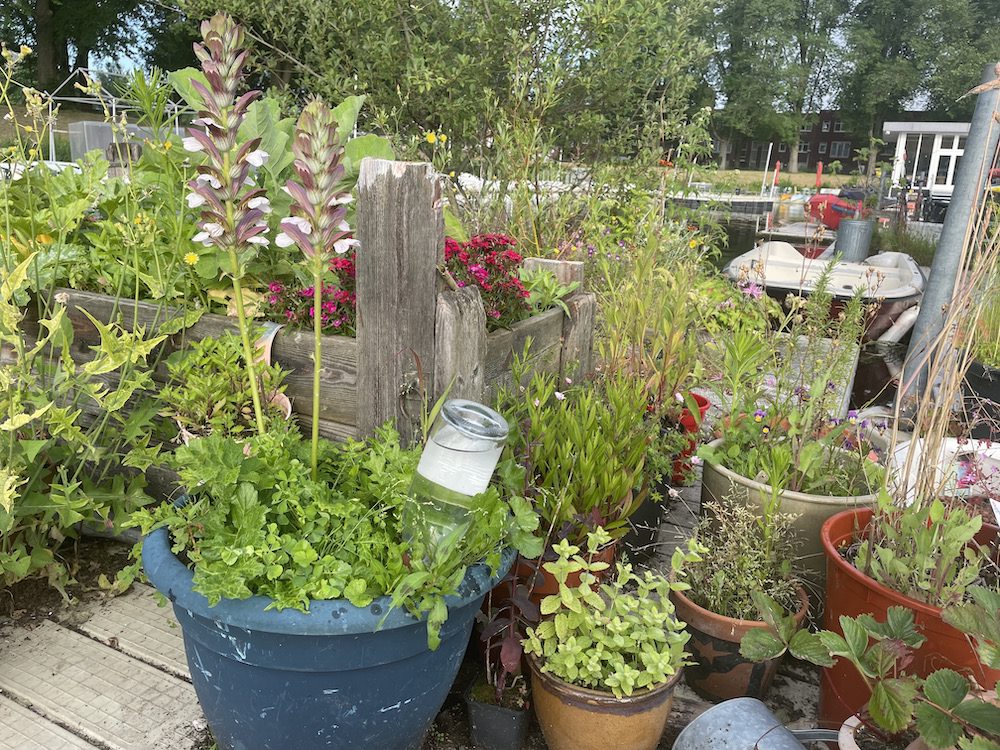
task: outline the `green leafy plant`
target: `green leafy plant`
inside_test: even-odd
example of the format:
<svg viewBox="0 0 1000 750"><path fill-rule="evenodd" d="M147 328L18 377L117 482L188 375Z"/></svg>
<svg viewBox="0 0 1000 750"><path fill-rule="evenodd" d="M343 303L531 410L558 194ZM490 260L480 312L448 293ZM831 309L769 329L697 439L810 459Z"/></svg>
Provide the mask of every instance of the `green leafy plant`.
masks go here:
<svg viewBox="0 0 1000 750"><path fill-rule="evenodd" d="M554 547L559 559L544 565L559 581L559 594L546 597L541 604L541 614L552 616L528 631L524 650L538 659L541 670L572 684L613 693L617 697L629 696L638 690L654 688L662 684L684 666L686 655L684 648L689 638L683 623L677 620L669 594L671 590L686 590L688 585L647 571L640 575L633 573L631 566L618 564L614 581L597 586L596 574L608 568L608 563L587 561L580 548L564 539ZM686 547L678 547L671 560L671 570L676 580L684 565L700 558L700 547L691 540ZM601 528L587 538L587 552L593 554L611 538ZM580 573L580 584L574 587L566 583L572 573Z"/></svg>
<svg viewBox="0 0 1000 750"><path fill-rule="evenodd" d="M161 526L169 529L175 554L184 554L194 569L194 588L214 604L225 598L241 599L254 595L271 597L275 608L308 609L310 601L343 598L362 608L381 596L390 596L392 608L401 606L417 616L426 616L429 644L436 649L441 626L448 617L444 597L457 593L469 566L483 561L495 572L506 544L531 543L538 520L524 499L503 500L495 487L471 500L468 520L433 546L407 537L400 521L420 449L401 447L398 433L386 425L369 442L320 443L318 479L311 478L311 446L296 431L255 433L242 446L226 436L212 434L177 449L172 463L190 494L183 505L167 503L138 512L133 521L146 533Z"/></svg>
<svg viewBox="0 0 1000 750"><path fill-rule="evenodd" d="M522 267L518 273L525 289L529 292L528 303L535 314L558 306L569 316L569 310L563 299L579 288L580 284L576 281L565 284L561 283L554 273L544 268L527 269Z"/></svg>
<svg viewBox="0 0 1000 750"><path fill-rule="evenodd" d="M188 348L174 352L166 361L170 381L161 389L160 398L163 405L161 415L172 419L184 433L193 436L217 433L240 439L256 429L241 341L236 334L225 334L218 337L208 337L192 343ZM269 397L265 407L265 424L271 429L286 418L281 409L270 401L284 390L283 381L287 373L278 365L262 365L257 368L261 391Z"/></svg>
<svg viewBox="0 0 1000 750"><path fill-rule="evenodd" d="M566 387L565 391L557 390L555 376L537 370L526 387L503 392L498 400L509 424L518 426L509 436L502 470L511 492L529 497L542 520L545 531L552 530L556 538L582 541L590 530L602 525L615 539L627 532L626 520L641 500L632 495L640 485L646 455L654 424L645 419L645 393L636 380L620 377ZM523 361L515 365L515 383L523 376Z"/></svg>
<svg viewBox="0 0 1000 750"><path fill-rule="evenodd" d="M758 609L754 594L764 593L777 602L783 612L795 613L801 605L798 595L799 584L793 571L795 548L791 538L793 517L779 513L771 517L769 531L765 533L762 520L750 509L741 503L708 503L705 508L706 514L693 535L704 551L702 559L685 567L684 575L691 588L686 595L699 606L714 613L735 619L754 620Z"/></svg>
<svg viewBox="0 0 1000 750"><path fill-rule="evenodd" d="M926 640L916 627L913 611L903 607L889 607L885 621L880 622L870 615L839 618L843 635L825 630L812 634L802 631L790 637L786 622L776 617L780 608L764 595L758 598L762 613L773 620L774 632L755 631L744 637L741 648L745 656L757 660L771 659L781 655L786 648L798 657L822 666L830 666L835 658L845 658L858 670L872 692L866 707L859 706L859 715L866 726L884 734L885 741L913 728L929 747L937 750L955 747L965 750L997 750L1000 746L1000 708L996 704L996 693L990 696L970 678L952 669L939 669L922 679L907 670L915 652ZM1000 628L997 617L1000 606L1000 593L981 587L972 587L969 591L971 601L944 609L945 620L975 640L980 658L987 668L1000 669Z"/></svg>

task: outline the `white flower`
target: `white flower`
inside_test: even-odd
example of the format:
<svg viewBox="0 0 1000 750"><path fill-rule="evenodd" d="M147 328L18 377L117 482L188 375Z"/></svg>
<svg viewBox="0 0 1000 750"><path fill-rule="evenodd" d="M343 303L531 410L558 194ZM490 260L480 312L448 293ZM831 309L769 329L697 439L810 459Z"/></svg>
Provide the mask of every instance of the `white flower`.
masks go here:
<svg viewBox="0 0 1000 750"><path fill-rule="evenodd" d="M680 492L676 489L671 486L668 490L668 496L672 499L678 499L680 496Z"/></svg>
<svg viewBox="0 0 1000 750"><path fill-rule="evenodd" d="M212 118L206 117L202 117L191 120L193 125L202 126L213 126L218 127L218 125Z"/></svg>
<svg viewBox="0 0 1000 750"><path fill-rule="evenodd" d="M190 152L199 152L203 150L203 146L200 141L193 137L189 136L183 138L183 149Z"/></svg>
<svg viewBox="0 0 1000 750"><path fill-rule="evenodd" d="M353 196L349 193L344 193L331 199L328 205L331 207L342 205L347 205L353 201Z"/></svg>
<svg viewBox="0 0 1000 750"><path fill-rule="evenodd" d="M554 393L555 398L559 401L565 400L566 396L562 392L556 391Z"/></svg>
<svg viewBox="0 0 1000 750"><path fill-rule="evenodd" d="M193 242L202 244L207 247L212 245L212 240L209 234L205 231L201 231L196 234L192 239Z"/></svg>
<svg viewBox="0 0 1000 750"><path fill-rule="evenodd" d="M258 168L263 166L269 160L269 154L265 151L261 149L257 149L246 155L246 161L253 166Z"/></svg>
<svg viewBox="0 0 1000 750"><path fill-rule="evenodd" d="M334 251L339 254L346 253L351 248L360 246L360 242L356 239L350 238L344 238L334 242Z"/></svg>
<svg viewBox="0 0 1000 750"><path fill-rule="evenodd" d="M196 178L197 181L209 184L212 188L217 189L221 189L221 183L215 176L208 174L199 174Z"/></svg>
<svg viewBox="0 0 1000 750"><path fill-rule="evenodd" d="M246 204L249 209L258 209L265 213L270 213L271 209L270 202L266 196L259 196L252 199Z"/></svg>
<svg viewBox="0 0 1000 750"><path fill-rule="evenodd" d="M275 238L275 245L280 248L286 248L291 246L295 244L294 240L290 236L283 232L280 232Z"/></svg>
<svg viewBox="0 0 1000 750"><path fill-rule="evenodd" d="M247 240L248 243L255 244L263 246L267 246L270 244L268 238L263 235L257 235L252 237Z"/></svg>
<svg viewBox="0 0 1000 750"><path fill-rule="evenodd" d="M186 199L188 207L193 209L203 205L207 202L202 195L198 193L193 192L188 194Z"/></svg>
<svg viewBox="0 0 1000 750"><path fill-rule="evenodd" d="M296 216L292 216L282 219L281 224L290 224L296 227L304 234L308 235L311 233L312 229L311 225L305 218Z"/></svg>
<svg viewBox="0 0 1000 750"><path fill-rule="evenodd" d="M350 226L346 220L342 221L338 224L338 231L347 232L351 231Z"/></svg>
<svg viewBox="0 0 1000 750"><path fill-rule="evenodd" d="M221 224L214 222L209 222L202 225L202 228L210 237L215 238L220 236L224 233L224 229Z"/></svg>
<svg viewBox="0 0 1000 750"><path fill-rule="evenodd" d="M698 466L702 465L703 461L699 456L692 456L691 459L691 463L696 466Z"/></svg>
<svg viewBox="0 0 1000 750"><path fill-rule="evenodd" d="M678 392L675 392L674 397L677 402L677 403L682 404L684 403L684 398L682 394Z"/></svg>
<svg viewBox="0 0 1000 750"><path fill-rule="evenodd" d="M64 292L60 292L55 294L55 301L60 304L67 305L69 301L69 297L68 293Z"/></svg>

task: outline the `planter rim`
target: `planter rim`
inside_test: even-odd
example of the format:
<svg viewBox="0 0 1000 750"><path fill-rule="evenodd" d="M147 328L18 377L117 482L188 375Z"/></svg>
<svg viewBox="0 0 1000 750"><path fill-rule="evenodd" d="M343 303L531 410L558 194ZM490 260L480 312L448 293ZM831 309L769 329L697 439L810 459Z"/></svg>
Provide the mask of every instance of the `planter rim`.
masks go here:
<svg viewBox="0 0 1000 750"><path fill-rule="evenodd" d="M845 500L851 500L860 505L874 503L877 498L877 494L873 493L862 495L848 495L842 496L809 494L786 489L781 491L780 495L793 499L816 504L824 504L842 506ZM760 492L770 493L773 489L771 485L765 484L749 478L735 472L720 464L716 464L706 461L705 463L713 469L732 481ZM707 444L712 447L719 447L723 442L723 438L717 438Z"/></svg>
<svg viewBox="0 0 1000 750"><path fill-rule="evenodd" d="M203 618L247 630L303 636L352 635L416 626L425 622L425 618L417 618L401 607L391 608L391 597L386 595L377 598L368 607L358 608L345 599L311 600L307 612L289 608L278 610L273 608L274 600L257 594L246 599L223 599L213 607L205 596L193 590L193 572L172 552L168 529L159 527L144 538L142 550L142 566L151 583L176 606ZM460 594L447 596L444 601L450 611L466 605L483 595L512 566L515 555L513 548L504 548L497 573L491 577L488 567L481 562L468 567Z"/></svg>
<svg viewBox="0 0 1000 750"><path fill-rule="evenodd" d="M462 694L464 699L468 703L473 703L479 705L486 706L492 709L509 714L520 716L527 713L531 710L530 706L520 709L514 709L492 703L488 703L478 700L471 695L478 679L476 678L471 681Z"/></svg>
<svg viewBox="0 0 1000 750"><path fill-rule="evenodd" d="M599 708L631 708L637 710L644 704L672 692L681 679L683 668L679 668L665 682L617 699L613 693L579 686L567 682L548 672L543 672L539 661L534 654L526 654L532 673L553 692L566 697L577 703L584 703Z"/></svg>
<svg viewBox="0 0 1000 750"><path fill-rule="evenodd" d="M874 515L873 508L857 508L842 511L830 517L822 526L820 537L826 556L846 575L877 593L893 601L893 603L913 610L922 614L941 619L942 609L912 598L886 586L866 575L844 559L839 553L839 549L832 538L832 529L840 521L850 516L854 518L854 526L862 529L866 528ZM988 528L989 524L984 524L984 528ZM850 538L854 539L853 530Z"/></svg>
<svg viewBox="0 0 1000 750"><path fill-rule="evenodd" d="M761 621L732 618L716 613L697 604L682 591L671 591L671 595L682 600L683 604L708 619L716 621L734 630L748 630L768 627L767 623ZM809 599L805 588L799 583L797 591L801 607L794 613L795 620L804 620L809 610Z"/></svg>

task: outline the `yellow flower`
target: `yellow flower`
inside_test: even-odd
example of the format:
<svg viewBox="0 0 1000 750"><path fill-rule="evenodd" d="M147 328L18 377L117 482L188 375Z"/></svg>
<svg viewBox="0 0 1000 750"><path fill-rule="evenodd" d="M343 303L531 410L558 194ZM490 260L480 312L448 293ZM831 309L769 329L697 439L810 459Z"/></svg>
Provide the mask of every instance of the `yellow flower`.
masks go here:
<svg viewBox="0 0 1000 750"><path fill-rule="evenodd" d="M693 239L689 242L689 246L692 250L693 249L697 248L699 245L698 241L694 239Z"/></svg>
<svg viewBox="0 0 1000 750"><path fill-rule="evenodd" d="M25 56L30 55L32 51L32 48L26 45L20 45L19 52L22 57Z"/></svg>
<svg viewBox="0 0 1000 750"><path fill-rule="evenodd" d="M443 144L447 142L447 135L443 133L442 133L437 136L439 142Z"/></svg>
<svg viewBox="0 0 1000 750"><path fill-rule="evenodd" d="M53 239L50 235L43 233L39 233L35 238L37 243L45 245L52 244Z"/></svg>
<svg viewBox="0 0 1000 750"><path fill-rule="evenodd" d="M449 177L454 178L456 174L457 173L453 170L449 172Z"/></svg>
<svg viewBox="0 0 1000 750"><path fill-rule="evenodd" d="M164 141L163 146L164 151L168 151L173 148L172 147L173 145L171 141L167 140L168 141Z"/></svg>
<svg viewBox="0 0 1000 750"><path fill-rule="evenodd" d="M427 132L425 135L425 139L427 143L432 144L436 144L438 137L434 132Z"/></svg>
<svg viewBox="0 0 1000 750"><path fill-rule="evenodd" d="M194 266L198 261L199 257L195 252L190 252L185 255L183 259L186 264L190 266Z"/></svg>

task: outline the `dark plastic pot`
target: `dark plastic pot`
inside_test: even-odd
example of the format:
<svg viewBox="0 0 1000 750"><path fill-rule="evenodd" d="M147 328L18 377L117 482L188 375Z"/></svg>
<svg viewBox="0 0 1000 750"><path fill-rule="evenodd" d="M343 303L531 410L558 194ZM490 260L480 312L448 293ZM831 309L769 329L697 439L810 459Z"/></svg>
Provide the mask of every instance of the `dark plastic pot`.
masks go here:
<svg viewBox="0 0 1000 750"><path fill-rule="evenodd" d="M629 531L621 540L624 553L630 562L636 564L644 562L650 558L655 551L664 512L663 507L660 503L647 496L640 506L628 519Z"/></svg>
<svg viewBox="0 0 1000 750"><path fill-rule="evenodd" d="M757 663L747 660L740 654L740 643L744 635L753 629L769 629L768 625L762 621L740 620L717 614L700 606L679 591L673 591L670 596L675 605L677 618L684 622L691 637L686 648L691 654L693 663L684 668L685 682L701 697L714 702L740 697L765 698L781 660L779 658ZM805 589L800 587L798 592L800 605L795 617L796 624L801 627L809 611L809 600Z"/></svg>
<svg viewBox="0 0 1000 750"><path fill-rule="evenodd" d="M469 569L458 596L447 598L449 616L441 632L441 644L435 652L428 649L426 623L397 608L387 614L389 599L384 596L362 610L343 600L313 601L308 613L288 609L280 611L266 609L273 601L265 597L223 601L214 607L192 588L193 573L170 550L168 531L162 528L146 537L141 556L149 581L170 600L181 628L193 684L219 750L311 750L321 748L377 748L381 750L416 750L444 701L461 663L475 615L485 594L495 581L483 564ZM506 552L501 573L512 564L513 552Z"/></svg>
<svg viewBox="0 0 1000 750"><path fill-rule="evenodd" d="M886 619L888 607L901 606L914 611L917 630L927 638L922 647L916 651L909 669L918 676L925 677L931 672L946 667L971 675L980 685L995 685L1000 678L1000 670L986 669L981 663L970 639L943 621L940 609L907 597L873 580L845 560L840 554L840 549L854 542L858 533L866 528L873 515L872 509L858 509L841 512L826 521L821 530L821 537L827 559L826 604L823 627L842 634L838 618L844 615L854 617L868 612L878 621ZM823 670L821 678L819 711L821 722L826 725L838 725L866 705L871 694L855 666L840 658L834 666ZM997 536L998 528L985 525L976 538L980 544L992 544Z"/></svg>
<svg viewBox="0 0 1000 750"><path fill-rule="evenodd" d="M966 405L972 412L981 411L980 422L974 426L971 432L971 437L978 440L993 440L1000 439L1000 370L973 360L970 364L965 377L964 389L966 396L975 399L975 403Z"/></svg>
<svg viewBox="0 0 1000 750"><path fill-rule="evenodd" d="M493 704L480 702L471 697L471 688L465 697L470 727L470 733L473 746L482 750L520 750L526 740L530 721L530 713L526 709L514 710Z"/></svg>

